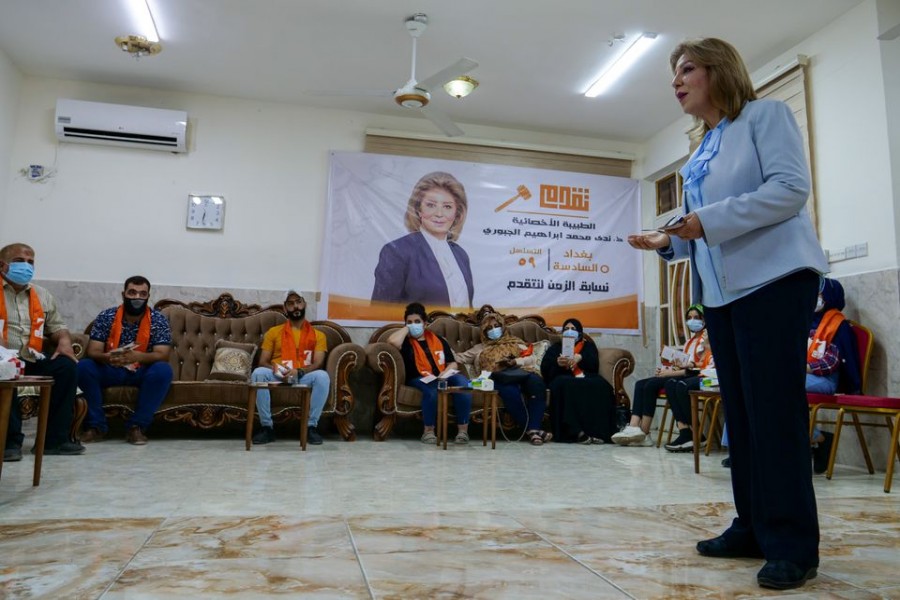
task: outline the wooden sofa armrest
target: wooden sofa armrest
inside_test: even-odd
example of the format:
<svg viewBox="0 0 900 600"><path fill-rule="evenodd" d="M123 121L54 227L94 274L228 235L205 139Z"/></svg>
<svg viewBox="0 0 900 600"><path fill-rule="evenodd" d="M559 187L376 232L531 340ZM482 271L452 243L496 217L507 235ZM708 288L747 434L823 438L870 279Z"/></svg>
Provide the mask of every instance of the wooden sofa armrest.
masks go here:
<svg viewBox="0 0 900 600"><path fill-rule="evenodd" d="M344 439L350 441L356 439L354 427L348 418L354 408L355 400L350 385L350 374L366 365L366 354L363 348L356 343L344 342L329 350L326 359L325 369L331 380L329 391L331 398L326 402L326 406L334 406L334 421L337 428Z"/></svg>
<svg viewBox="0 0 900 600"><path fill-rule="evenodd" d="M600 373L613 387L616 397L616 403L630 408L630 398L625 390L624 381L634 370L635 362L631 352L620 348L599 348Z"/></svg>
<svg viewBox="0 0 900 600"><path fill-rule="evenodd" d="M366 357L367 363L381 381L381 385L376 395L376 411L382 415L382 419L375 425L374 435L376 440L383 441L388 437L393 427L397 409L397 398L400 387L406 380L405 368L401 353L395 346L385 342L376 342L366 345Z"/></svg>

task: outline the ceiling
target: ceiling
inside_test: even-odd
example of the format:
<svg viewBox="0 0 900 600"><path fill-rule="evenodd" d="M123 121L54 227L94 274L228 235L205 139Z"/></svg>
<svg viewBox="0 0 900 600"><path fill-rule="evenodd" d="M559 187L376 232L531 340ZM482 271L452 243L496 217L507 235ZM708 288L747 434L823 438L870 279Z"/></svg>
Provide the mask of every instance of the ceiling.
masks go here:
<svg viewBox="0 0 900 600"><path fill-rule="evenodd" d="M117 49L112 38L134 32L123 0L3 0L0 4L0 48L25 75L211 94L402 116L412 114L385 97L315 96L308 92L326 90L395 90L409 80L412 43L403 23L413 13L426 12L431 23L419 40L417 78L421 80L465 55L481 64L470 74L482 84L470 96L459 100L435 90L432 105L462 125L475 124L641 142L677 119L681 113L669 86L668 52L684 38L716 36L734 43L753 72L838 17L863 0L504 0L149 0L160 34L163 52L137 61ZM601 70L625 48L623 43L607 44L614 33L625 33L629 40L642 31L658 32L660 38L638 65L605 95L590 100L581 95Z"/></svg>

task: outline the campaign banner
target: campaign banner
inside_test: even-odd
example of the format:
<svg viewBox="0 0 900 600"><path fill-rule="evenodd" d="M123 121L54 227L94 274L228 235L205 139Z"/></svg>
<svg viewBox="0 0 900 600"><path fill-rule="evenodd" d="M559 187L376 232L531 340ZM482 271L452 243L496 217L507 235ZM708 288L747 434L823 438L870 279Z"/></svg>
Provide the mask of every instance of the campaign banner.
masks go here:
<svg viewBox="0 0 900 600"><path fill-rule="evenodd" d="M642 292L642 254L626 244L627 235L640 230L640 185L636 179L468 162L349 152L331 153L327 216L321 273L323 294L318 315L348 326L374 326L401 321L406 303L422 302L428 311L470 312L488 304L499 312L518 315L539 314L552 326L559 327L567 317L577 318L590 330L639 335Z"/></svg>

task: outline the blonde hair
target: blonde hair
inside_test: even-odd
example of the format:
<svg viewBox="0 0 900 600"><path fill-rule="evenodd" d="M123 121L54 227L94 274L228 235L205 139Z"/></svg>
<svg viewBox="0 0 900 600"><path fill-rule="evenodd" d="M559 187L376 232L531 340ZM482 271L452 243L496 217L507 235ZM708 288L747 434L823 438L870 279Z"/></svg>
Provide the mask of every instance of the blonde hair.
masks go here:
<svg viewBox="0 0 900 600"><path fill-rule="evenodd" d="M683 41L670 54L670 66L674 74L679 59L683 56L706 69L709 83L709 94L712 105L721 111L731 121L737 118L746 102L758 98L745 64L737 50L729 43L717 38L703 38L703 39ZM710 128L702 119L694 117L694 127L687 132L693 142L699 142Z"/></svg>
<svg viewBox="0 0 900 600"><path fill-rule="evenodd" d="M453 175L445 172L433 172L425 175L417 182L410 196L404 222L409 232L418 232L421 228L421 220L419 216L419 211L424 194L433 189L439 189L445 191L453 197L456 203L456 215L447 236L448 242L459 238L467 215L467 199L464 187Z"/></svg>

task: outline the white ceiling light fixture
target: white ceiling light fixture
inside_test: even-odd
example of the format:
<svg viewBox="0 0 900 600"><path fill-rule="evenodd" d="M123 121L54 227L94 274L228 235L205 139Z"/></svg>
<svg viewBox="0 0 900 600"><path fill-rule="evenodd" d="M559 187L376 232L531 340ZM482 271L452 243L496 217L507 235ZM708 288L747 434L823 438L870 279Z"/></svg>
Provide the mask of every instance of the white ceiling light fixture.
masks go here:
<svg viewBox="0 0 900 600"><path fill-rule="evenodd" d="M469 95L480 83L476 80L466 75L462 75L449 81L443 85L444 90L450 95L459 99Z"/></svg>
<svg viewBox="0 0 900 600"><path fill-rule="evenodd" d="M610 67L600 75L600 76L589 88L584 94L587 98L593 98L605 92L620 76L624 74L657 39L657 33L645 32L640 35Z"/></svg>

